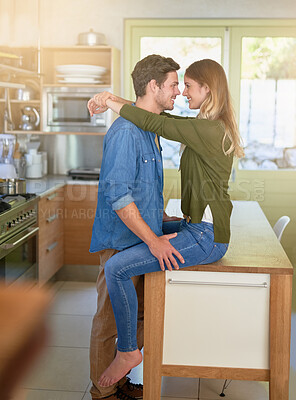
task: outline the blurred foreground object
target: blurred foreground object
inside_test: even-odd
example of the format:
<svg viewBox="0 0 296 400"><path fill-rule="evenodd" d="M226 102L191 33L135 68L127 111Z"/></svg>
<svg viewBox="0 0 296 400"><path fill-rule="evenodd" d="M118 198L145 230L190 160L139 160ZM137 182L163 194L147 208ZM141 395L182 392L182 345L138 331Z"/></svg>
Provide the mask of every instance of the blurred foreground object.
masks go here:
<svg viewBox="0 0 296 400"><path fill-rule="evenodd" d="M50 291L26 284L9 286L0 283L0 396L1 400L7 400L12 398L22 380L29 371L36 357L43 348L46 342L47 335L46 324L46 314L52 299L52 295Z"/></svg>

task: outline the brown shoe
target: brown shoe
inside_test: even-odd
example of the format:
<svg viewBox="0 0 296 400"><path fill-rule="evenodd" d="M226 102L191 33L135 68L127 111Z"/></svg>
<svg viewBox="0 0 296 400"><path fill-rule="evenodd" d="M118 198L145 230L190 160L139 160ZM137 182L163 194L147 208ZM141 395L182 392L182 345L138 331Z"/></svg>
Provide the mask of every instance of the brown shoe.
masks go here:
<svg viewBox="0 0 296 400"><path fill-rule="evenodd" d="M101 400L132 400L136 400L136 398L134 397L132 397L122 392L117 391L115 394L113 394L110 396L102 398Z"/></svg>
<svg viewBox="0 0 296 400"><path fill-rule="evenodd" d="M128 396L133 399L143 399L143 385L141 384L136 384L131 382L130 378L127 378L125 383L120 387L118 389L116 393L116 395L124 394Z"/></svg>
<svg viewBox="0 0 296 400"><path fill-rule="evenodd" d="M106 397L101 398L93 397L92 395L92 400L127 400L134 400L138 399L129 395L128 394L118 390L116 393Z"/></svg>

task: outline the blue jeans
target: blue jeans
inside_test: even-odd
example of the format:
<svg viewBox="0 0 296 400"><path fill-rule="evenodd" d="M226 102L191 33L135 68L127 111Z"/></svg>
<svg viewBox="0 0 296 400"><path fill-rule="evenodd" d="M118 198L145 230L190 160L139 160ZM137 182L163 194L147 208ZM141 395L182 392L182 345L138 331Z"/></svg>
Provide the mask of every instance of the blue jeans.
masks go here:
<svg viewBox="0 0 296 400"><path fill-rule="evenodd" d="M133 351L137 349L137 312L138 302L135 288L131 279L132 276L136 276L152 272L161 271L157 258L152 255L148 247L145 243L141 243L118 253L109 259L105 265L105 275L107 286L113 309L117 326L118 340L117 346L118 350L124 352ZM177 222L166 222L163 226L163 234L178 232L177 236L169 241L180 253L186 262L182 264L176 259L180 268L203 264L213 263L223 257L227 250L228 244L214 242L213 224L204 222L196 224L184 220Z"/></svg>

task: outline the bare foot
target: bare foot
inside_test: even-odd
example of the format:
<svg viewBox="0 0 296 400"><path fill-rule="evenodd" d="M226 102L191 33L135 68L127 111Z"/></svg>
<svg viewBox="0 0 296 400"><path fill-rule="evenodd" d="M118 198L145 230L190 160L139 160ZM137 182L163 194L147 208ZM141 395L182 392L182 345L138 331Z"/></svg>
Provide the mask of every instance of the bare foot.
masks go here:
<svg viewBox="0 0 296 400"><path fill-rule="evenodd" d="M117 382L129 372L133 368L140 364L142 361L142 356L141 352L137 348L137 350L130 352L123 352L117 351L116 356L112 363L109 366L103 373L99 379L99 385L102 387L107 387L112 385Z"/></svg>

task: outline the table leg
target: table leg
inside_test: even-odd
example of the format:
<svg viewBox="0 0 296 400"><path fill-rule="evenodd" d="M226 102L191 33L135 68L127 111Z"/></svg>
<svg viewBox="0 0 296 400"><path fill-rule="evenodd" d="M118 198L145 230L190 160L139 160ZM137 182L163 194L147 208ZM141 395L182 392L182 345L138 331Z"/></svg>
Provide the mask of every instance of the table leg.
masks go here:
<svg viewBox="0 0 296 400"><path fill-rule="evenodd" d="M290 355L291 314L292 292L292 275L280 275L272 274L271 277L270 300L270 379L269 400L289 400L289 379Z"/></svg>
<svg viewBox="0 0 296 400"><path fill-rule="evenodd" d="M144 305L144 375L143 373L144 393L143 400L160 400L161 396L161 381L162 377L161 372L163 349L164 310L165 302L165 273L160 271L160 272L145 274Z"/></svg>

